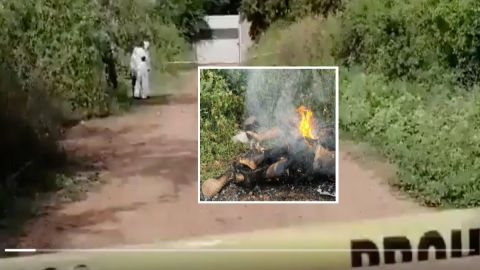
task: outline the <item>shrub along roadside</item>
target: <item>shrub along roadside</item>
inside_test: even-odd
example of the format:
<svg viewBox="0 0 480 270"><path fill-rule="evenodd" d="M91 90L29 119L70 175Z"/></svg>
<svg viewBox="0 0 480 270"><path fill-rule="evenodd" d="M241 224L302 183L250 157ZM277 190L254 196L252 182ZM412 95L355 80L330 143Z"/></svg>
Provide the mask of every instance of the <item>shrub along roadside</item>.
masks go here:
<svg viewBox="0 0 480 270"><path fill-rule="evenodd" d="M71 1L62 0L20 1L8 0L3 2L4 8L0 10L0 22L2 39L0 43L2 56L17 73L24 83L28 84L35 78L35 74L40 74L50 95L68 103L73 111L82 111L86 116L106 115L110 110L110 102L116 99L116 92L109 83L110 69L124 78L128 75L128 56L136 40L146 39L152 41L152 55L155 59L154 63L170 60L182 53L186 46L181 34L168 19L156 16L153 3L134 0L111 1L107 3L89 0ZM128 84L125 80L120 80L121 83Z"/></svg>
<svg viewBox="0 0 480 270"><path fill-rule="evenodd" d="M476 48L480 48L475 36L477 16L472 16L478 4L456 1L439 4L435 1L395 1L359 0L349 2L342 14L326 19L316 19L306 18L280 31L272 29L273 34L267 32L251 52L270 50L279 52L266 59L257 59L253 64L273 63L277 65L321 65L340 64L340 128L358 140L366 141L375 146L398 167L398 178L392 183L424 204L437 207L480 207L480 149L479 124L480 116L478 94L478 77L474 71ZM302 29L310 29L305 36L295 36L294 33L303 33ZM439 26L444 22L449 26L443 30ZM419 25L431 24L426 28L419 29ZM466 63L457 70L459 63ZM418 6L423 8L416 10L410 10ZM464 22L455 18L465 18Z"/></svg>
<svg viewBox="0 0 480 270"><path fill-rule="evenodd" d="M398 178L393 181L394 185L402 189L429 206L456 207L471 207L480 205L480 158L480 126L471 124L480 121L479 102L472 93L458 93L454 96L449 95L447 91L442 89L443 85L432 86L402 81L389 81L385 76L372 74L368 75L360 73L354 74L348 73L343 75L340 96L340 125L342 130L354 135L356 138L365 140L377 147L399 167ZM422 94L427 90L436 91L436 97L432 100Z"/></svg>
<svg viewBox="0 0 480 270"><path fill-rule="evenodd" d="M409 1L363 0L359 1L350 1L341 15L341 33L334 54L341 63L349 66L360 64L369 72L377 72L387 75L390 79L403 78L411 80L423 79L432 82L442 82L447 81L446 74L454 75L454 82L470 86L480 80L479 62L480 36L477 34L480 28L479 12L480 8L480 2L475 0L455 1L407 0Z"/></svg>
<svg viewBox="0 0 480 270"><path fill-rule="evenodd" d="M34 198L38 192L62 186L64 178L59 176L66 164L66 156L57 144L61 136L62 125L88 117L105 116L114 112L127 101L126 96L131 92L128 77L129 56L134 41L146 39L151 41L152 56L155 64L174 59L186 51L186 44L181 31L174 26L171 16L160 16L155 8L155 1L125 0L114 1L96 0L69 1L65 0L27 0L23 1L5 0L0 3L0 115L1 136L0 143L0 213L0 217L4 216L3 210L12 205L16 197L23 196ZM165 68L161 65L156 65L156 70Z"/></svg>

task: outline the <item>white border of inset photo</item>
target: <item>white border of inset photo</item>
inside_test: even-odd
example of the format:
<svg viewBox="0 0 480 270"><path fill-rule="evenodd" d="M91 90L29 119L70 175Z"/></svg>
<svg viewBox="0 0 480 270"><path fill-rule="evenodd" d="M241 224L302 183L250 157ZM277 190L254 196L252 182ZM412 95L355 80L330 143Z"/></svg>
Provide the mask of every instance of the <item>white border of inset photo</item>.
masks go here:
<svg viewBox="0 0 480 270"><path fill-rule="evenodd" d="M339 66L235 66L198 66L197 71L197 89L198 99L197 103L198 127L198 135L197 156L198 160L197 177L197 193L198 197L197 200L199 204L338 204L340 199L339 188L339 131ZM200 201L201 194L200 175L201 164L200 159L200 89L200 71L205 69L280 69L308 69L335 70L335 142L336 146L335 151L335 201Z"/></svg>

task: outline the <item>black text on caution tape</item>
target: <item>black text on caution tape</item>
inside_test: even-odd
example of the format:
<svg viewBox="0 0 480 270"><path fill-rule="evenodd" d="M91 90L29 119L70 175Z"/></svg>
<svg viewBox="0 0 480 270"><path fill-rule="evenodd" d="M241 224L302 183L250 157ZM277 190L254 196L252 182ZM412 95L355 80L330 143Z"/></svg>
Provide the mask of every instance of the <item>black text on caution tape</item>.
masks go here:
<svg viewBox="0 0 480 270"><path fill-rule="evenodd" d="M423 234L418 243L418 247L412 247L411 242L407 236L389 236L383 238L383 249L380 250L378 246L372 240L366 239L357 239L351 241L351 267L378 266L381 264L381 258L382 254L384 264L408 263L413 261L415 251L416 252L418 261L425 261L431 259L441 260L449 257L453 258L457 258L465 256L476 256L480 255L480 228L469 229L469 250L465 255L462 251L462 230L452 230L450 236L444 238L438 231L434 230L429 231ZM434 249L435 251L433 258L429 258L429 249ZM401 253L401 260L397 261L395 257L397 253ZM447 250L447 241L450 241L451 248ZM367 258L367 260L362 259Z"/></svg>

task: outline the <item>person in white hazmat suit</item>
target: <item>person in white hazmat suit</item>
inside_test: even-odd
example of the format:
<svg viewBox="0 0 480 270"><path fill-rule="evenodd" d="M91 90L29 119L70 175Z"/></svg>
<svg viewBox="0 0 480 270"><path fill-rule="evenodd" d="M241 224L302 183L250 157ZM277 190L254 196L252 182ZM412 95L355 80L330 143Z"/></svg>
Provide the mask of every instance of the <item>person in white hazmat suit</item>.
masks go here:
<svg viewBox="0 0 480 270"><path fill-rule="evenodd" d="M144 40L142 48L141 46L135 47L132 53L130 64L131 65L131 69L133 97L137 99L141 98L145 99L149 98L150 92L149 85L150 59L148 50L149 46L149 42L145 41Z"/></svg>

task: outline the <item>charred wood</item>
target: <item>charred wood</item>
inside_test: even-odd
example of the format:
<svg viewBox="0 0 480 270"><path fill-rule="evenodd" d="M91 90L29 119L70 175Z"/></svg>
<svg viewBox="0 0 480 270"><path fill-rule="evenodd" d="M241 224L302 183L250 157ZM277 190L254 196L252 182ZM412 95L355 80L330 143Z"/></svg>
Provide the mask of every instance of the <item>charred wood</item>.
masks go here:
<svg viewBox="0 0 480 270"><path fill-rule="evenodd" d="M282 176L286 174L288 174L288 168L291 163L291 160L287 158L284 158L274 163L268 167L265 173L265 178L268 179L276 178Z"/></svg>
<svg viewBox="0 0 480 270"><path fill-rule="evenodd" d="M315 151L315 154L313 162L313 172L317 174L321 174L328 175L328 176L335 175L335 153L334 151L330 151L324 147L320 144L318 144Z"/></svg>
<svg viewBox="0 0 480 270"><path fill-rule="evenodd" d="M266 166L252 170L250 168L239 163L234 164L234 173L235 175L234 180L235 184L242 186L246 188L252 188L258 183L264 180L265 170L266 172Z"/></svg>
<svg viewBox="0 0 480 270"><path fill-rule="evenodd" d="M266 150L261 153L252 153L244 156L239 159L239 163L244 165L248 167L253 170L257 168L260 164L265 163L272 163L276 161L282 157L288 154L288 146L281 146L283 147L278 147L271 149Z"/></svg>

